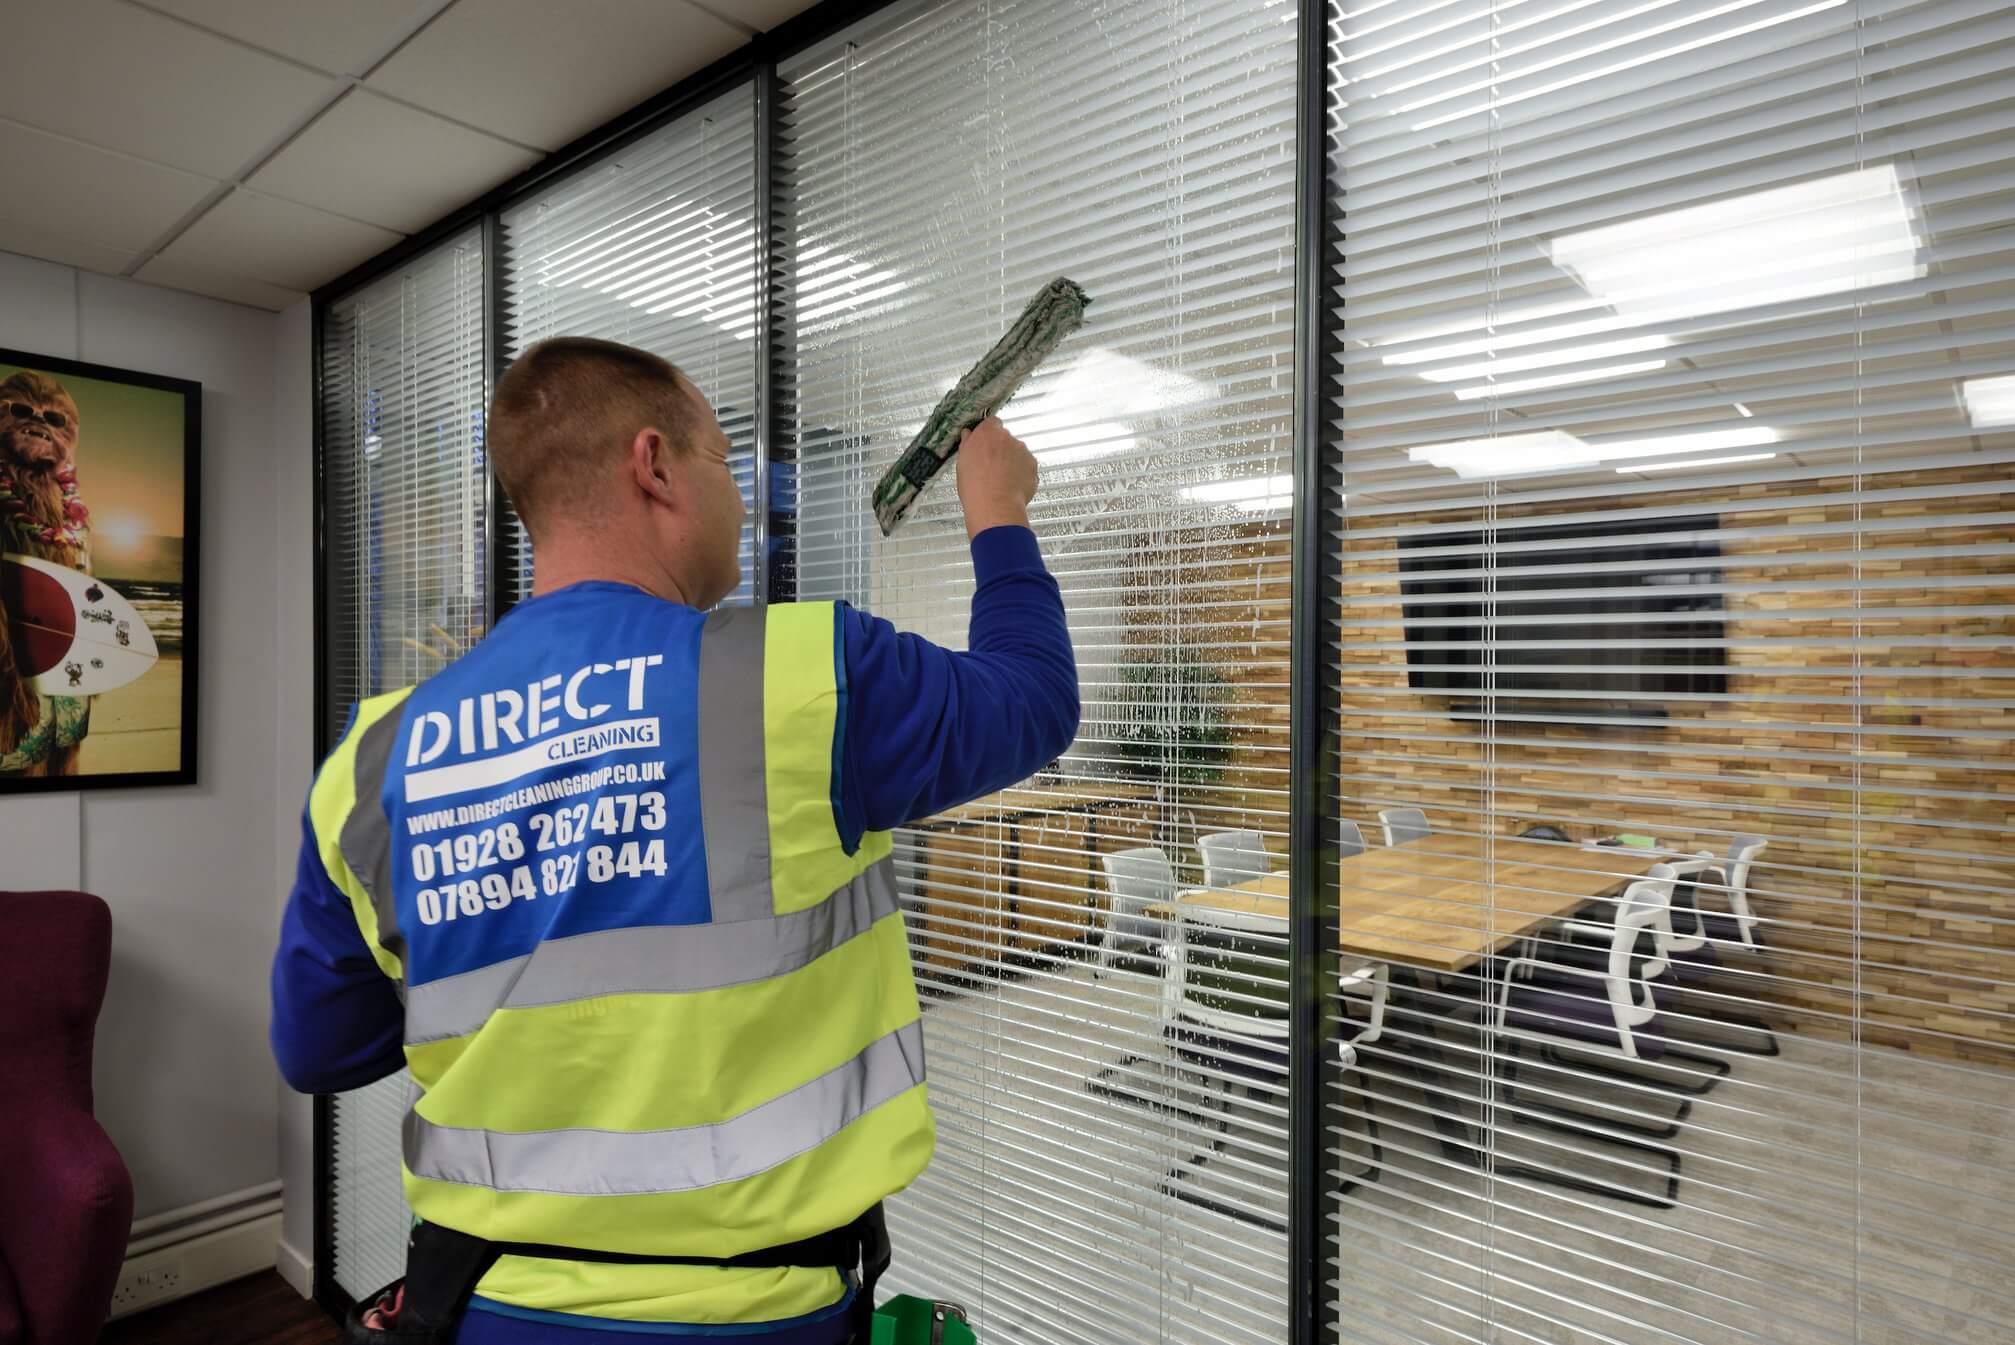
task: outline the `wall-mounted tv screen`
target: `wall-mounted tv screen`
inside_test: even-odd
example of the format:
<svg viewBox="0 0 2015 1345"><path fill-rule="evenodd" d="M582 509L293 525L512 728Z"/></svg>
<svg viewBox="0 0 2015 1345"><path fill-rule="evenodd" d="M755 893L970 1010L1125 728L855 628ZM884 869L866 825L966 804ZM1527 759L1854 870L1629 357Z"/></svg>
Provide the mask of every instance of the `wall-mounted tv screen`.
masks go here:
<svg viewBox="0 0 2015 1345"><path fill-rule="evenodd" d="M1693 515L1589 522L1520 524L1452 533L1439 531L1401 538L1401 574L1410 686L1455 698L1461 710L1493 697L1499 710L1514 708L1568 715L1595 710L1656 715L1667 712L1661 696L1724 693L1727 685L1718 516Z"/></svg>

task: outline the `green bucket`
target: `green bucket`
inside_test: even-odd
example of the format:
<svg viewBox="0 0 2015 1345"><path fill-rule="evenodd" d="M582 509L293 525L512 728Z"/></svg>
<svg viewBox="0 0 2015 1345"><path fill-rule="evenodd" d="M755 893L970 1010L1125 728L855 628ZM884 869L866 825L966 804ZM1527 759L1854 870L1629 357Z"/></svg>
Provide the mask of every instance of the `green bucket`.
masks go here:
<svg viewBox="0 0 2015 1345"><path fill-rule="evenodd" d="M977 1338L967 1323L964 1311L958 1306L899 1294L882 1303L873 1314L871 1345L977 1345Z"/></svg>

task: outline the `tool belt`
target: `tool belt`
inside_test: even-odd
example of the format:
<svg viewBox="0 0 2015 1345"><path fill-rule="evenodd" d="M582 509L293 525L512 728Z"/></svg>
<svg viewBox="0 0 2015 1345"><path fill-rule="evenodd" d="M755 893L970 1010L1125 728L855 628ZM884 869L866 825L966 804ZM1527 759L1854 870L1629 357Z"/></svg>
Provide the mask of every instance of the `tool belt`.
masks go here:
<svg viewBox="0 0 2015 1345"><path fill-rule="evenodd" d="M409 1242L406 1275L354 1305L345 1323L344 1345L447 1345L479 1281L502 1255L621 1264L693 1265L735 1268L858 1268L860 1276L851 1307L854 1340L863 1345L871 1341L875 1285L892 1261L883 1208L878 1203L850 1225L804 1240L719 1258L620 1253L524 1242L493 1242L432 1223L417 1223ZM366 1326L364 1321L375 1312L389 1325Z"/></svg>

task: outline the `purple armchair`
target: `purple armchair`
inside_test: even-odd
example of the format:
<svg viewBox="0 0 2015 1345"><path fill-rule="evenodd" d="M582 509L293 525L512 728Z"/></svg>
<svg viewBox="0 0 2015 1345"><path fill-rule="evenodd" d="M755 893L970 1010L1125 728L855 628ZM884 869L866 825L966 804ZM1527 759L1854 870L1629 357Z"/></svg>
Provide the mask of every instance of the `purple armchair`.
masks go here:
<svg viewBox="0 0 2015 1345"><path fill-rule="evenodd" d="M131 1229L133 1197L130 1173L93 1114L92 1067L95 1027L108 979L111 938L110 908L94 895L60 892L0 892L0 941L11 951L0 979L0 1192L0 1345L74 1345L95 1340L105 1321Z"/></svg>

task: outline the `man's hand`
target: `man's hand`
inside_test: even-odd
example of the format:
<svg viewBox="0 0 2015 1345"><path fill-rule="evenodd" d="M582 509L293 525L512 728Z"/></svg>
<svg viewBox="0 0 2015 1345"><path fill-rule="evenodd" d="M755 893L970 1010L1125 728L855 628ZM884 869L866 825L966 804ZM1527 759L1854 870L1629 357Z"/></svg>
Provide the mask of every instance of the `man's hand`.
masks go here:
<svg viewBox="0 0 2015 1345"><path fill-rule="evenodd" d="M1027 506L1035 494L1038 480L1038 464L1026 445L1009 433L997 417L989 417L976 427L963 433L957 457L957 485L970 539L996 526L1028 526Z"/></svg>

